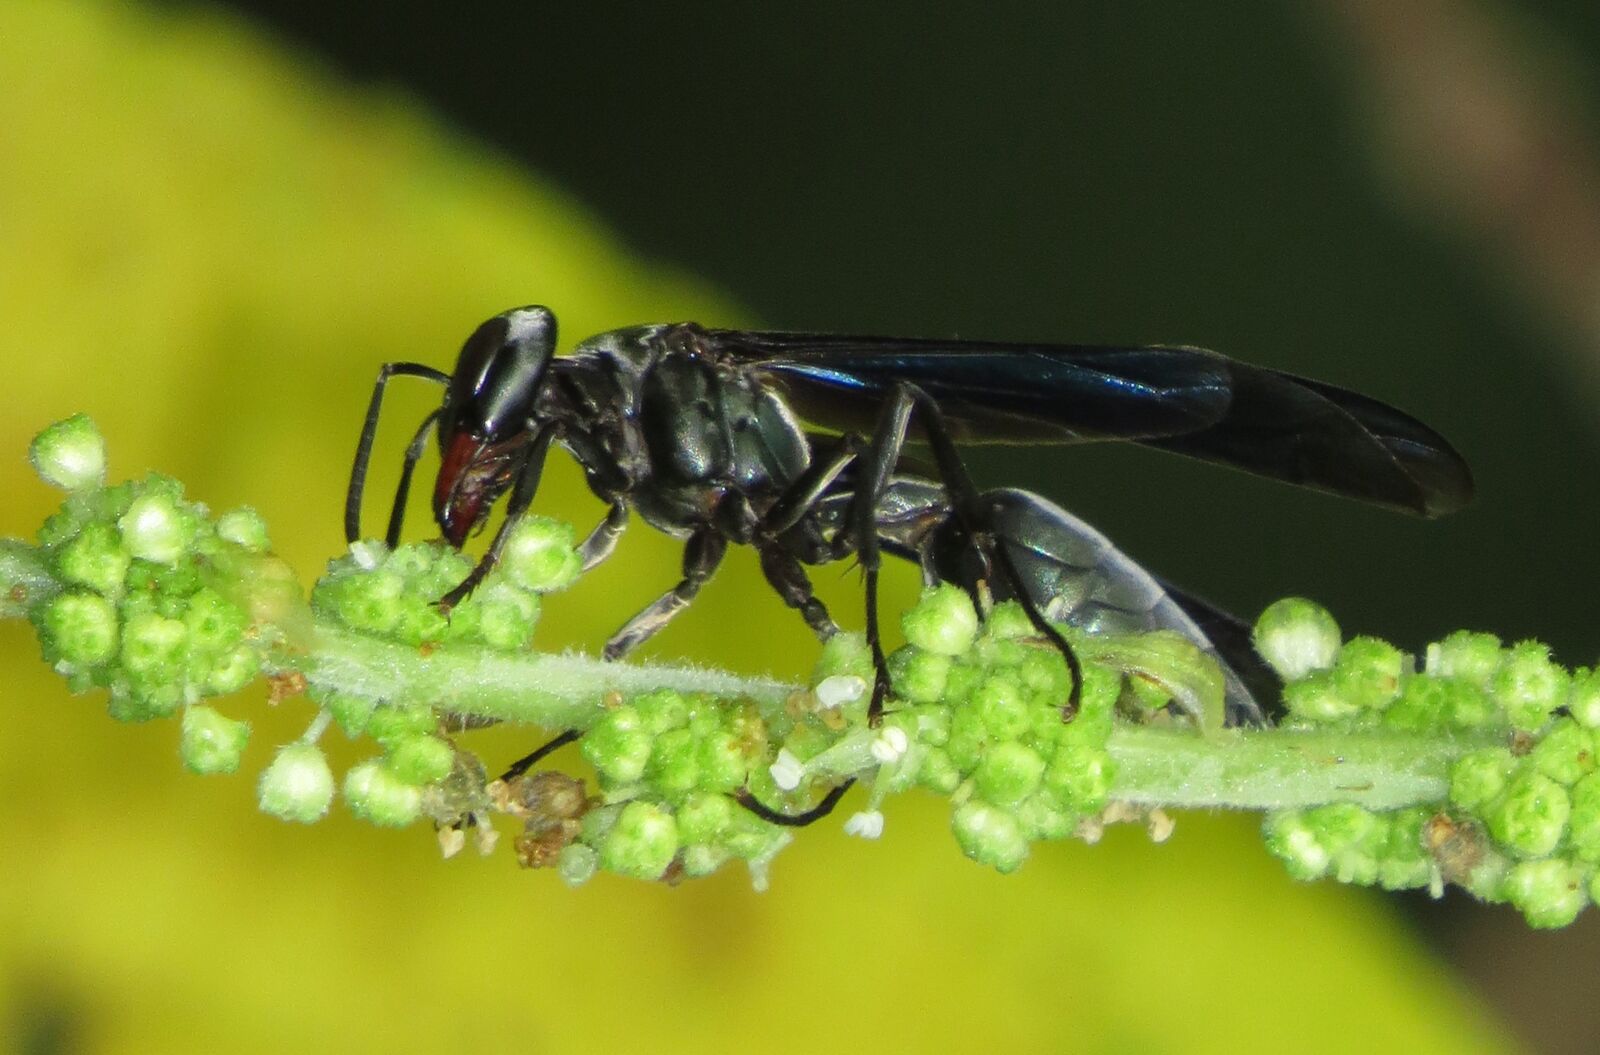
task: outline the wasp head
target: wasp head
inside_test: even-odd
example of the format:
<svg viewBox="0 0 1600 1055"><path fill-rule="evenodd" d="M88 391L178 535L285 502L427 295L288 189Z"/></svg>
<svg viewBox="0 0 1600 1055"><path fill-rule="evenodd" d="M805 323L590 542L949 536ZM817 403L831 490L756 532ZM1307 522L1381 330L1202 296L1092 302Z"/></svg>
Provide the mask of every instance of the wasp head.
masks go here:
<svg viewBox="0 0 1600 1055"><path fill-rule="evenodd" d="M539 305L506 310L482 324L465 342L453 372L439 416L438 433L442 459L434 495L434 516L450 544L459 548L471 532L485 521L493 503L511 484L520 461L519 454L531 438L535 405L556 344L557 325L552 311Z"/></svg>

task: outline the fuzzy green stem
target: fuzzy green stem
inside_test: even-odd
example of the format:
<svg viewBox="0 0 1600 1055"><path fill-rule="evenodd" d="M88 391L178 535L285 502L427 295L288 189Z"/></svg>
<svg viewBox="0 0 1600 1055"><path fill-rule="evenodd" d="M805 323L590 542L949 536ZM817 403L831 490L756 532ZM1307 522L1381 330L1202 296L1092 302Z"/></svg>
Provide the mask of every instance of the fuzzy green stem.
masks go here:
<svg viewBox="0 0 1600 1055"><path fill-rule="evenodd" d="M1227 732L1202 738L1187 730L1142 726L1118 726L1107 745L1117 768L1110 797L1136 804L1178 808L1297 809L1334 802L1354 803L1375 811L1442 801L1448 796L1450 765L1470 750L1504 743L1503 735L1419 734L1378 729L1348 731L1279 729Z"/></svg>
<svg viewBox="0 0 1600 1055"><path fill-rule="evenodd" d="M1283 729L1198 735L1187 729L1118 725L1108 746L1117 768L1111 798L1147 806L1283 810L1343 801L1381 810L1445 799L1450 765L1464 753L1499 742L1491 733L1472 736L1426 735L1382 729L1302 731ZM422 649L382 641L317 618L309 634L291 635L302 647L281 646L268 657L269 673L297 673L323 692L395 701L425 701L446 712L554 729L585 729L605 712L604 701L612 692L631 697L658 689L752 699L770 719L801 686L694 666L607 663L584 655L510 654L463 646ZM0 616L23 615L28 605L58 590L37 548L19 540L0 540ZM807 771L818 777L851 775L870 764L871 731L862 730L809 762ZM285 623L304 619L309 614L295 601L296 612L280 611Z"/></svg>
<svg viewBox="0 0 1600 1055"><path fill-rule="evenodd" d="M1135 804L1178 808L1289 809L1346 801L1372 809L1390 809L1447 798L1450 764L1468 751L1498 744L1504 737L1431 735L1376 729L1349 731L1276 729L1200 736L1187 729L1118 725L1108 744L1117 769L1110 797ZM582 655L510 655L440 648L428 654L319 624L314 651L286 663L322 690L388 699L426 699L449 711L552 729L585 729L604 712L601 702L610 691L632 696L658 688L753 699L769 716L802 687L770 679L743 677L712 669L683 666L608 663ZM870 764L870 733L846 738L807 766L815 776L848 776Z"/></svg>
<svg viewBox="0 0 1600 1055"><path fill-rule="evenodd" d="M601 704L609 692L632 696L656 689L706 693L723 698L748 697L767 708L779 706L798 687L770 679L740 676L716 670L685 665L646 665L611 663L580 654L497 653L482 649L440 647L428 652L354 633L319 618L309 652L280 658L274 669L300 673L312 685L330 692L391 700L426 700L441 711L555 729L586 729L603 711Z"/></svg>

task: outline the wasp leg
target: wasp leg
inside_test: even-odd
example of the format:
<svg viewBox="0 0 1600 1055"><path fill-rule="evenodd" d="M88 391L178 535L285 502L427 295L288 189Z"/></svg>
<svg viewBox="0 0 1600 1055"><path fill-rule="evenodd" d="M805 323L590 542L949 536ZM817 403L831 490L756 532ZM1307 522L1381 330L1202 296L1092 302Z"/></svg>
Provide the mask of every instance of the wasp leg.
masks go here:
<svg viewBox="0 0 1600 1055"><path fill-rule="evenodd" d="M868 712L869 723L875 727L881 722L884 701L891 689L882 647L878 616L878 579L882 556L874 518L904 446L912 412L916 410L955 515L970 544L986 557L992 554L1034 627L1061 652L1069 668L1073 684L1064 712L1069 716L1076 712L1081 699L1082 667L1066 639L1051 625L1029 595L1004 542L994 544L987 529L989 511L958 454L937 402L916 385L898 381L881 413L871 441L863 455L864 469L852 510L855 539L865 579L867 637L873 656L875 671L873 694Z"/></svg>
<svg viewBox="0 0 1600 1055"><path fill-rule="evenodd" d="M822 498L827 496L838 477L859 455L863 445L859 437L845 434L826 459L817 459L767 511L758 530L758 547L762 570L768 582L789 607L797 609L819 639L826 640L838 632L838 627L814 592L812 585L799 560L776 542L777 538L800 524Z"/></svg>
<svg viewBox="0 0 1600 1055"><path fill-rule="evenodd" d="M586 572L610 557L628 524L628 506L619 500L612 502L604 519L593 529L578 548L581 561L581 571Z"/></svg>
<svg viewBox="0 0 1600 1055"><path fill-rule="evenodd" d="M409 362L383 363L374 387L357 448L347 492L345 511L345 530L348 543L360 539L360 505L384 392L390 379L395 376L410 376L419 377L441 384L449 384L449 375L426 365Z"/></svg>
<svg viewBox="0 0 1600 1055"><path fill-rule="evenodd" d="M660 631L688 605L714 573L726 552L727 541L710 529L702 529L691 535L685 546L683 564L683 578L678 584L632 618L607 641L602 654L606 661L616 661Z"/></svg>
<svg viewBox="0 0 1600 1055"><path fill-rule="evenodd" d="M785 814L763 804L747 789L742 789L735 794L736 801L751 813L771 823L788 827L804 827L824 818L832 812L840 799L855 784L855 778L851 777L831 789L814 807L800 814Z"/></svg>
<svg viewBox="0 0 1600 1055"><path fill-rule="evenodd" d="M435 410L425 417L415 434L405 453L400 480L396 490L386 536L387 545L392 550L398 545L403 523L405 508L416 464L426 443L427 438L436 423L441 411Z"/></svg>
<svg viewBox="0 0 1600 1055"><path fill-rule="evenodd" d="M579 739L582 734L576 730L566 730L529 754L510 764L498 779L508 783L524 774L530 768L558 749Z"/></svg>
<svg viewBox="0 0 1600 1055"><path fill-rule="evenodd" d="M537 490L545 460L554 435L554 429L546 427L537 433L522 454L522 462L518 469L505 517L489 548L465 580L436 602L440 609L447 612L469 595L496 564L510 535L525 514Z"/></svg>

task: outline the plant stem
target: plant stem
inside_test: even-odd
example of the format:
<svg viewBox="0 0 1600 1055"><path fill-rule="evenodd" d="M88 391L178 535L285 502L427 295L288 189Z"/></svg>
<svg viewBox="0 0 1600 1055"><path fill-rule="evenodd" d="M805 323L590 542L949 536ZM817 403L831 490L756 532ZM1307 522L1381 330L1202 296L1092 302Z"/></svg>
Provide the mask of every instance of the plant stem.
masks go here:
<svg viewBox="0 0 1600 1055"><path fill-rule="evenodd" d="M1108 746L1117 767L1111 798L1145 805L1184 808L1295 809L1333 802L1352 802L1377 811L1447 799L1451 764L1469 750L1502 744L1505 736L1482 733L1466 736L1397 732L1378 728L1347 731L1279 729L1227 732L1204 738L1182 729L1127 725L1115 729Z"/></svg>
<svg viewBox="0 0 1600 1055"><path fill-rule="evenodd" d="M1286 809L1349 801L1375 810L1443 800L1448 796L1450 766L1462 753L1503 740L1491 733L1462 736L1397 732L1384 729L1224 731L1205 736L1183 728L1119 724L1110 737L1109 751L1117 766L1111 798L1141 805L1185 808ZM266 657L269 674L297 673L322 692L380 700L424 702L442 712L556 729L585 729L605 712L605 699L614 692L629 696L660 689L753 700L768 718L776 716L801 685L685 665L607 663L584 655L508 654L473 648L443 646L428 650L381 641L315 617L308 632L293 632ZM36 547L19 540L0 540L0 617L23 616L32 603L60 589ZM862 728L807 764L812 775L844 777L872 764L870 748L875 732ZM308 611L298 597L284 604L279 596L278 626L307 622Z"/></svg>
<svg viewBox="0 0 1600 1055"><path fill-rule="evenodd" d="M1182 808L1291 809L1333 802L1352 802L1376 810L1445 800L1451 764L1465 752L1501 742L1503 737L1487 733L1471 736L1427 735L1374 728L1347 731L1278 729L1222 732L1207 737L1176 727L1118 725L1108 747L1117 767L1111 798L1142 805ZM802 686L689 666L606 663L583 655L503 655L471 650L438 649L429 654L319 624L315 650L286 664L325 690L383 699L426 699L442 710L553 729L584 729L603 712L602 699L613 690L628 696L660 688L752 699L769 715ZM807 767L815 775L845 776L870 763L869 736L849 737Z"/></svg>

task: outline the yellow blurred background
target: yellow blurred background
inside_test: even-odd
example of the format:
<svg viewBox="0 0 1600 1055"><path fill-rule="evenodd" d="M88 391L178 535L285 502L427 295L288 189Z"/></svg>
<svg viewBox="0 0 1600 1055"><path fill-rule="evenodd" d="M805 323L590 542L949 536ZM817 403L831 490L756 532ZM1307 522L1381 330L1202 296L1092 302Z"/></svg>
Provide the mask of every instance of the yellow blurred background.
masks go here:
<svg viewBox="0 0 1600 1055"><path fill-rule="evenodd" d="M302 829L256 813L251 775L311 716L302 699L270 711L258 686L223 707L257 728L241 775L198 779L178 767L175 722L117 726L96 694L72 699L44 666L24 625L0 623L0 787L12 830L0 853L0 1021L15 1052L725 1050L1207 1052L1506 1051L1509 1037L1376 897L1289 881L1260 848L1255 818L1183 816L1168 845L1115 829L1101 846L1044 846L1018 875L1002 878L961 858L936 800L892 801L882 842L847 840L832 823L807 831L775 861L771 891L757 895L737 871L670 889L605 876L574 892L549 873L519 872L510 853L442 862L426 828L380 832L341 815ZM443 367L478 320L509 305L539 300L556 308L567 340L630 322L687 318L750 321L706 284L632 255L572 198L444 128L410 100L342 83L221 15L87 0L10 0L0 5L0 366L0 534L30 534L56 501L25 465L27 441L42 424L84 409L108 436L113 476L169 471L216 510L251 503L267 517L276 547L309 581L341 545L340 509L359 417L379 361L414 358ZM808 668L814 642L740 555L650 653L793 677ZM591 646L676 576L674 545L636 525L616 559L548 607L541 638L548 647ZM587 524L601 512L570 469L554 473L536 508ZM433 389L399 391L377 461L381 481ZM511 757L535 735L497 731L477 739L490 761ZM825 596L850 614L853 580L824 571Z"/></svg>

